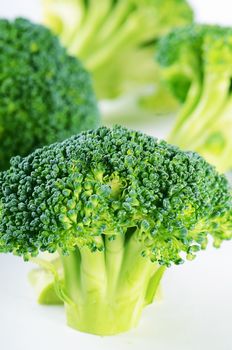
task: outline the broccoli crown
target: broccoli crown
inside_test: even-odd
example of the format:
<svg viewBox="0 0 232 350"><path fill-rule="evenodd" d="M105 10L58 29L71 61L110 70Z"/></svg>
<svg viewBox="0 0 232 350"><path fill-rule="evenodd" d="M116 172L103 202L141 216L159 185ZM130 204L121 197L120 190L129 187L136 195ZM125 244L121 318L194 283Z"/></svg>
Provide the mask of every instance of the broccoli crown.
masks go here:
<svg viewBox="0 0 232 350"><path fill-rule="evenodd" d="M113 98L133 88L135 83L140 84L143 76L143 84L153 84L156 76L152 54L154 43L158 38L172 28L190 23L193 19L193 12L186 0L144 0L140 1L132 0L127 1L103 0L99 2L92 0L88 1L78 0L43 0L44 21L60 38L71 54L79 56L93 74L96 89L99 97L104 98ZM138 60L142 57L145 61L138 76ZM130 61L130 67L124 65L126 61Z"/></svg>
<svg viewBox="0 0 232 350"><path fill-rule="evenodd" d="M140 133L117 126L111 129L103 127L74 136L61 143L57 143L37 150L26 158L15 157L11 162L11 168L1 174L0 187L1 208L0 241L0 249L5 252L13 252L26 258L31 255L37 255L39 250L53 252L60 249L66 255L78 246L88 246L92 251L104 249L104 241L98 240L99 236L106 236L112 240L121 235L134 235L143 248L142 254L162 265L179 264L183 262L181 255L184 251L189 259L193 258L195 252L206 247L208 234L213 235L215 246L219 246L222 240L231 238L231 199L230 190L226 178L216 172L214 168L196 153L182 151L176 147Z"/></svg>
<svg viewBox="0 0 232 350"><path fill-rule="evenodd" d="M81 64L77 59L68 55L66 51L60 44L58 39L47 29L40 25L34 24L25 19L19 18L13 21L0 19L0 98L1 102L0 117L0 169L6 169L11 157L19 154L23 156L28 154L36 148L56 141L62 140L80 131L97 126L99 117L90 77Z"/></svg>

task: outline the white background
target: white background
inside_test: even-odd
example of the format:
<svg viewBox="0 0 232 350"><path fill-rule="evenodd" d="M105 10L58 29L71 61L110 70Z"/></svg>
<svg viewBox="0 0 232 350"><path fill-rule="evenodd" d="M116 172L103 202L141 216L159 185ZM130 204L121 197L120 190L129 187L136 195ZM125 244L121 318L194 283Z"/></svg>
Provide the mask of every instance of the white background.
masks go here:
<svg viewBox="0 0 232 350"><path fill-rule="evenodd" d="M77 349L112 350L117 349L124 350L128 349L167 350L232 350L232 344L232 243L224 243L220 251L210 247L206 252L201 252L196 260L168 270L163 281L163 299L145 310L139 327L131 332L113 337L100 337L79 333L65 326L65 315L62 307L43 307L36 304L34 294L27 281L27 273L31 267L30 263L25 263L18 257L0 255L0 350L6 350ZM213 1L209 0L190 0L197 12L197 19L201 21L232 25L232 4L230 0ZM41 12L38 0L1 0L0 9L0 17L26 16L32 19L39 21L41 17ZM157 126L155 130L150 130L151 133L161 135L164 131Z"/></svg>
<svg viewBox="0 0 232 350"><path fill-rule="evenodd" d="M231 15L232 8L232 4L231 0L222 0L218 1L208 0L189 0L189 2L194 8L196 12L196 19L199 21L211 23L218 23L228 25L232 25L232 13ZM11 18L15 16L26 16L31 18L31 19L40 21L41 15L40 0L0 0L0 17L6 16L5 17Z"/></svg>

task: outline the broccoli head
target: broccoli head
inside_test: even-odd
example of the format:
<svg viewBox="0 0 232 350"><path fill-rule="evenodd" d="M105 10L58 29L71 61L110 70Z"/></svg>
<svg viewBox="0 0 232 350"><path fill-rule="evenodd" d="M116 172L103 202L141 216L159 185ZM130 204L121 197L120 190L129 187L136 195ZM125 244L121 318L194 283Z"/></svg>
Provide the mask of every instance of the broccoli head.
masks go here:
<svg viewBox="0 0 232 350"><path fill-rule="evenodd" d="M56 37L47 29L40 25L35 24L21 18L11 21L0 19L0 98L1 102L0 117L0 170L8 167L10 158L18 154L23 156L28 154L36 148L48 144L64 139L83 130L91 129L97 126L99 117L95 98L90 77L81 64L76 58L69 56Z"/></svg>
<svg viewBox="0 0 232 350"><path fill-rule="evenodd" d="M60 36L62 42L68 49L70 53L81 58L93 75L96 91L99 98L104 99L111 99L126 93L140 92L137 98L137 104L146 106L146 99L153 99L154 89L154 82L158 75L157 68L152 59L154 47L158 38L172 28L185 25L191 23L193 19L193 12L186 0L144 0L140 1L132 0L127 1L103 0L99 1L91 0L87 1L81 0L43 0L44 23ZM146 93L148 85L151 89ZM149 108L152 108L150 103Z"/></svg>
<svg viewBox="0 0 232 350"><path fill-rule="evenodd" d="M157 59L162 67L163 71L163 77L174 95L183 105L168 140L184 149L191 149L197 151L209 161L217 167L219 171L226 171L232 168L232 163L231 157L232 149L232 140L231 136L232 128L232 105L231 90L232 68L232 28L222 27L214 25L193 25L188 27L175 30L160 40L157 51Z"/></svg>
<svg viewBox="0 0 232 350"><path fill-rule="evenodd" d="M39 149L25 158L16 157L12 159L10 169L1 173L0 182L1 215L0 232L0 250L6 253L10 252L28 259L38 259L40 265L51 270L55 278L56 290L65 303L69 325L82 331L103 335L118 333L127 330L136 325L144 306L152 302L164 270L172 264L181 265L186 258L192 261L197 251L206 248L208 235L212 236L216 247L220 246L221 242L232 237L231 211L232 207L230 189L225 177L217 173L215 169L196 153L182 151L176 147L143 134L120 127L108 128L102 127L95 130L84 132L65 141ZM65 279L61 284L54 264L35 258L39 252L59 253Z"/></svg>

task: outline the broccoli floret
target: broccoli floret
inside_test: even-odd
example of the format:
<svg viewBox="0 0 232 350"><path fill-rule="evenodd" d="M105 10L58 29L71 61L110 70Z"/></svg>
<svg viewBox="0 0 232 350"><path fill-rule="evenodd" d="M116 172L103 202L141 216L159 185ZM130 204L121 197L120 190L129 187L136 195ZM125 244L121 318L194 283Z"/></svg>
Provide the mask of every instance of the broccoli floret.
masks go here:
<svg viewBox="0 0 232 350"><path fill-rule="evenodd" d="M232 124L232 103L231 90L232 68L232 28L222 27L214 25L193 25L188 27L175 30L160 40L157 52L157 58L163 69L163 76L173 93L183 106L178 116L168 140L170 142L177 145L186 150L195 150L217 167L219 171L224 172L232 168L232 163L231 157L232 149L232 140L231 136Z"/></svg>
<svg viewBox="0 0 232 350"><path fill-rule="evenodd" d="M178 148L138 132L128 130L119 126L111 129L103 127L74 136L61 143L57 143L37 150L26 158L15 157L11 162L11 168L1 173L0 182L1 216L0 225L0 250L6 253L10 252L28 259L35 259L39 252L59 253L64 273L64 284L59 283L59 277L51 263L38 259L40 265L53 271L57 293L64 301L69 325L82 331L102 335L118 333L129 329L137 324L144 306L152 302L161 278L166 268L173 264L183 264L185 257L192 261L196 252L206 248L208 235L212 236L216 247L220 246L221 242L232 237L232 215L231 190L225 177L217 173L215 169L196 153L182 151Z"/></svg>
<svg viewBox="0 0 232 350"><path fill-rule="evenodd" d="M99 122L99 115L90 77L81 64L76 58L69 56L64 48L60 44L58 39L47 29L40 25L34 24L25 19L19 18L13 21L0 19L0 99L1 103L0 116L0 170L8 168L10 157L18 155L25 156L38 147L62 140L81 131L97 127Z"/></svg>
<svg viewBox="0 0 232 350"><path fill-rule="evenodd" d="M43 0L44 21L55 33L59 35L63 43L68 49L70 53L81 58L93 75L96 91L99 98L104 99L111 99L131 92L133 96L140 88L140 93L136 101L141 108L146 105L146 97L149 102L149 108L152 109L152 100L155 93L154 83L158 78L158 72L152 58L154 47L158 38L172 28L185 25L191 23L193 19L193 12L186 0L145 0L139 1L131 0L127 1L103 0L99 1L91 0L87 1L81 0Z"/></svg>

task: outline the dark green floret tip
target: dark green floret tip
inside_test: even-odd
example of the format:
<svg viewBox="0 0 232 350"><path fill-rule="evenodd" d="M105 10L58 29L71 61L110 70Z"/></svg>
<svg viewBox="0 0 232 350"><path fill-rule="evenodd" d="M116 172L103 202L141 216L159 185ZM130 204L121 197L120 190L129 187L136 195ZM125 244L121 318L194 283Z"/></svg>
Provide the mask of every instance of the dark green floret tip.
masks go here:
<svg viewBox="0 0 232 350"><path fill-rule="evenodd" d="M91 78L78 59L68 55L66 50L62 47L57 37L52 34L50 30L41 25L35 24L23 18L18 18L12 21L0 19L0 65L1 69L0 78L0 98L1 102L0 117L0 170L6 169L9 165L10 158L19 154L24 157L38 147L62 140L81 131L96 127L99 122L99 117L96 100L93 92Z"/></svg>
<svg viewBox="0 0 232 350"><path fill-rule="evenodd" d="M231 198L230 189L225 177L217 173L215 169L196 153L182 151L178 148L138 132L117 126L111 129L104 127L85 132L61 142L37 150L25 158L16 157L11 162L11 168L1 174L0 181L1 214L0 235L0 249L27 257L37 255L39 251L54 252L58 250L66 254L78 247L88 247L93 251L104 251L105 239L113 240L117 237L124 237L127 241L132 237L141 247L141 254L162 265L179 264L183 262L183 255L192 260L197 251L206 247L209 234L213 237L217 247L223 240L231 238Z"/></svg>

